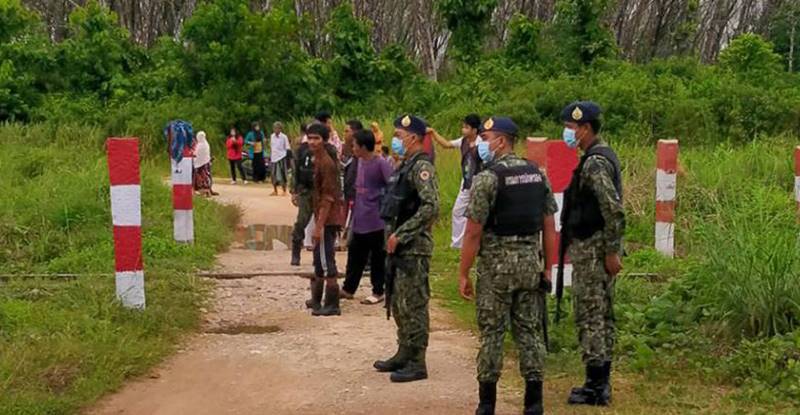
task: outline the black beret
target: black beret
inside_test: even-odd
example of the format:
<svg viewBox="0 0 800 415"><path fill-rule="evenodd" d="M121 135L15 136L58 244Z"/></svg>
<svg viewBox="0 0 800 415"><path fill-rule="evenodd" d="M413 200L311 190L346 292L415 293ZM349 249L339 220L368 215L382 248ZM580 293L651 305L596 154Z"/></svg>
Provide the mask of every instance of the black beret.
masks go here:
<svg viewBox="0 0 800 415"><path fill-rule="evenodd" d="M511 136L516 137L518 132L518 127L511 118L505 117L490 117L481 125L480 132L485 132L494 131L507 134Z"/></svg>
<svg viewBox="0 0 800 415"><path fill-rule="evenodd" d="M426 122L422 119L418 117L408 114L406 114L397 118L394 122L394 127L399 129L403 129L407 131L417 135L421 138L424 137L427 131L427 126Z"/></svg>
<svg viewBox="0 0 800 415"><path fill-rule="evenodd" d="M598 105L590 101L577 101L579 102L574 102L568 105L562 110L561 117L564 122L577 122L582 123L594 121L599 119L602 111Z"/></svg>

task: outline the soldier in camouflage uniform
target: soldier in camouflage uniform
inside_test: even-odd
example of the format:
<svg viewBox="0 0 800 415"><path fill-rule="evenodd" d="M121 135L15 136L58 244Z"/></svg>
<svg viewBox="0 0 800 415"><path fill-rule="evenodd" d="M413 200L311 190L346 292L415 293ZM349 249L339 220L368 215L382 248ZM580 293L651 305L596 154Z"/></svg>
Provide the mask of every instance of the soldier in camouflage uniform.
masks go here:
<svg viewBox="0 0 800 415"><path fill-rule="evenodd" d="M580 147L583 154L565 196L565 206L562 212L563 233L570 239L568 253L573 265L572 288L576 327L586 369L586 380L584 385L573 389L568 400L569 404L607 405L611 399L610 375L612 356L615 339L615 322L613 308L614 277L621 271L622 241L625 227L620 164L616 155L598 136L600 129L600 108L592 102L576 102L567 106L561 114L565 124L564 141L571 147Z"/></svg>
<svg viewBox="0 0 800 415"><path fill-rule="evenodd" d="M312 201L313 175L314 168L313 163L313 156L309 148L308 143L301 143L296 153L294 162L295 170L292 176L290 184L291 199L293 204L298 207L297 217L292 232L292 252L291 265L295 266L299 266L304 237L304 231L310 220L313 213Z"/></svg>
<svg viewBox="0 0 800 415"><path fill-rule="evenodd" d="M526 383L524 415L543 414L542 385L546 350L543 321L546 317L545 300L550 282L549 253L555 249L555 228L553 215L558 209L548 180L536 166L518 157L513 151L518 128L510 118L492 117L483 124L477 152L487 167L475 177L466 214L468 220L463 243L459 278L460 294L467 299L472 299L473 293L469 272L477 255L479 259L477 267L477 319L480 332L480 349L477 360L480 403L476 411L478 415L494 414L496 399L496 384L501 374L504 338L509 324L519 352L520 372Z"/></svg>
<svg viewBox="0 0 800 415"><path fill-rule="evenodd" d="M390 306L397 326L398 352L389 359L375 362L373 367L382 372L393 372L390 378L392 382L407 382L428 378L425 358L429 334L429 315L428 306L430 294L428 275L433 246L432 225L438 214L439 206L438 186L434 166L423 150L423 140L427 127L423 120L407 114L394 121L395 135L393 147L405 158L389 182L389 189L380 212L387 224L387 252L390 257L390 266L394 265L393 298Z"/></svg>

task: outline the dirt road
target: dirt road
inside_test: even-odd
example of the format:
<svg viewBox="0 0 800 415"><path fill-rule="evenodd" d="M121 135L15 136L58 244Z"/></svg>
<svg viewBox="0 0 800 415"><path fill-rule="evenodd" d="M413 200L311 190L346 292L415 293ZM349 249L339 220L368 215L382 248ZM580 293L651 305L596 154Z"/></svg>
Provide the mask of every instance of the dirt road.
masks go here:
<svg viewBox="0 0 800 415"><path fill-rule="evenodd" d="M380 306L361 305L357 300L369 294L369 279L365 277L355 301L344 301L341 317L312 317L304 307L308 284L307 280L288 276L216 282L213 307L205 316L202 333L193 336L179 353L157 368L147 378L133 381L116 393L103 399L89 414L384 414L468 414L473 412L477 401L474 360L477 342L471 333L455 329L445 312L432 306L432 330L428 355L429 380L406 384L392 384L386 375L372 370L372 361L392 355L395 348L395 325L385 319L385 310ZM244 210L245 225L285 225L293 223L295 211L287 197L269 197L266 186L216 185L222 202L239 204ZM218 270L223 272L290 271L288 250L263 251L233 249L218 257ZM519 413L518 405L500 407L499 413ZM304 252L303 267L310 268L310 253ZM344 271L344 256L339 256L338 269Z"/></svg>

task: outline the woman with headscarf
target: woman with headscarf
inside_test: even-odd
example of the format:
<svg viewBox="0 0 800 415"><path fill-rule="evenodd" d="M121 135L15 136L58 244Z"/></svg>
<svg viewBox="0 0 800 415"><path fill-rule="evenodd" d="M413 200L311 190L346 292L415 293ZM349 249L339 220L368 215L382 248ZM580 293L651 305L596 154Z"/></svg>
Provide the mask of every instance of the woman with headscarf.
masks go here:
<svg viewBox="0 0 800 415"><path fill-rule="evenodd" d="M382 156L382 150L383 146L384 136L379 124L376 122L371 122L371 130L375 138L375 152L377 156Z"/></svg>
<svg viewBox="0 0 800 415"><path fill-rule="evenodd" d="M200 194L207 197L217 194L212 191L211 156L210 146L206 138L206 133L202 130L196 134L197 142L194 150L195 155L193 175L193 180L194 190Z"/></svg>
<svg viewBox="0 0 800 415"><path fill-rule="evenodd" d="M245 143L247 144L249 156L252 161L253 175L253 182L265 182L267 171L265 161L267 154L266 138L264 132L261 130L258 122L253 123L252 130L245 136Z"/></svg>

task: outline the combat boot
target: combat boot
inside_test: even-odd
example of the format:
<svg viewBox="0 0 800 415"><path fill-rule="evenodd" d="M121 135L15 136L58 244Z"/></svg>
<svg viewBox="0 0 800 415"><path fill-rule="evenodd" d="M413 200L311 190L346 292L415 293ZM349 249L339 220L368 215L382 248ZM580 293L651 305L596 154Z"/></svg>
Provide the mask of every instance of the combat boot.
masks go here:
<svg viewBox="0 0 800 415"><path fill-rule="evenodd" d="M337 316L341 314L339 299L339 288L338 284L330 284L325 286L325 300L324 305L322 308L312 311L312 315L317 316Z"/></svg>
<svg viewBox="0 0 800 415"><path fill-rule="evenodd" d="M391 382L399 383L416 381L426 379L428 377L425 357L426 349L424 348L417 348L412 351L411 357L406 365L401 369L392 373L390 377Z"/></svg>
<svg viewBox="0 0 800 415"><path fill-rule="evenodd" d="M610 403L612 398L610 379L611 367L612 364L611 361L605 361L603 367L604 370L603 375L603 387L601 393L601 400L605 402L606 404Z"/></svg>
<svg viewBox="0 0 800 415"><path fill-rule="evenodd" d="M544 412L543 407L543 381L526 381L524 404L524 415L543 415Z"/></svg>
<svg viewBox="0 0 800 415"><path fill-rule="evenodd" d="M313 278L310 285L311 295L311 299L306 301L306 307L316 311L322 307L321 303L323 295L324 283L323 279L319 278Z"/></svg>
<svg viewBox="0 0 800 415"><path fill-rule="evenodd" d="M302 245L302 241L297 242L293 241L292 244L291 259L291 261L290 265L293 266L298 266L300 265Z"/></svg>
<svg viewBox="0 0 800 415"><path fill-rule="evenodd" d="M587 378L587 384L580 388L574 388L568 400L568 404L577 405L605 406L609 402L603 398L604 380L605 367L603 364L599 365L592 365L588 364L586 368Z"/></svg>
<svg viewBox="0 0 800 415"><path fill-rule="evenodd" d="M479 385L479 397L480 401L475 413L477 415L495 415L496 397L496 382L481 382Z"/></svg>
<svg viewBox="0 0 800 415"><path fill-rule="evenodd" d="M585 380L583 386L577 387L572 388L571 393L571 395L576 394L581 394L584 389L589 388L590 382L588 366L586 366L585 369Z"/></svg>
<svg viewBox="0 0 800 415"><path fill-rule="evenodd" d="M390 358L386 360L379 360L374 362L373 367L379 371L377 372L394 372L399 370L403 368L407 363L409 359L409 352L407 347L400 345L395 355Z"/></svg>

